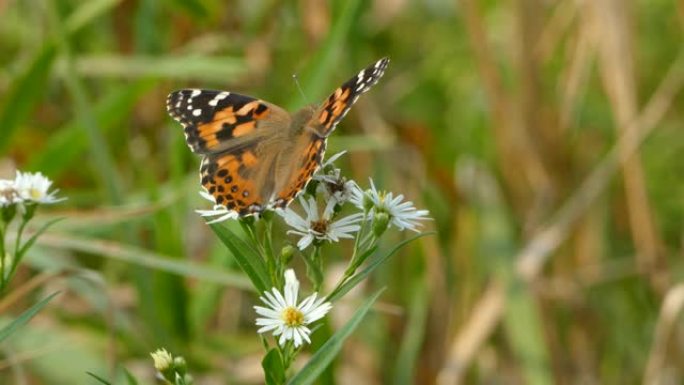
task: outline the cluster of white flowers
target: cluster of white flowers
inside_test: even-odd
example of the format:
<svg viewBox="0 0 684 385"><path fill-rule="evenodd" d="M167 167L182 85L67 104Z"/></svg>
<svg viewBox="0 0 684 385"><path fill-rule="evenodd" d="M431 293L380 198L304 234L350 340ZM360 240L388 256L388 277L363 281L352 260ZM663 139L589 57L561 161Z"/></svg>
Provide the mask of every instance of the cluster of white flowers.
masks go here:
<svg viewBox="0 0 684 385"><path fill-rule="evenodd" d="M417 232L421 221L429 219L427 210L417 210L411 201L404 201L404 196L377 190L372 180L370 182L371 188L365 192L352 180L348 180L341 175L340 169L334 167L333 162L345 152L330 157L321 167L319 172L313 177L313 183L317 183L315 196L304 193L297 199L304 213L300 214L291 207L274 209L291 229L286 233L298 236L297 249L304 250L313 244L317 246L324 242L338 242L342 239L354 239L362 229L364 222L371 222L376 228L375 222L382 222L382 231L387 228L393 226L402 231L407 229ZM289 341L293 342L295 348L310 342L310 324L324 317L333 306L323 298L317 298L317 292L298 303L299 282L293 270L289 269L284 273L285 283L282 292L275 287L263 293L260 299L267 306L255 306L256 313L261 317L255 319L259 334L269 332L278 337L278 343L283 346ZM238 213L218 203L208 191L200 191L201 196L211 202L213 206L211 210L196 210L200 215L209 219L209 224L232 219L239 219ZM345 216L339 214L348 202L355 212ZM317 197L323 197L323 203L319 204Z"/></svg>
<svg viewBox="0 0 684 385"><path fill-rule="evenodd" d="M28 204L32 203L45 204L52 204L67 199L56 197L58 190L49 191L53 182L40 173L33 173L16 171L16 178L12 180L0 179L0 207L5 207L17 204Z"/></svg>

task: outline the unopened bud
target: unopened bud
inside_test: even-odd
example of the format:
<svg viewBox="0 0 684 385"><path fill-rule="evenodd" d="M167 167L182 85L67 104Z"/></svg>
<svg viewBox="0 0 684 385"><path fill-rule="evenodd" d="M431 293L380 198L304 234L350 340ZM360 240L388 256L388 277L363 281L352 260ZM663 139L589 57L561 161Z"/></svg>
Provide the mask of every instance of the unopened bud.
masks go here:
<svg viewBox="0 0 684 385"><path fill-rule="evenodd" d="M374 215L373 226L373 233L376 238L379 238L387 229L389 224L390 218L389 214L385 212L381 212Z"/></svg>
<svg viewBox="0 0 684 385"><path fill-rule="evenodd" d="M296 250L294 246L289 245L285 245L281 250L280 256L282 261L284 265L288 265L290 261L291 261L294 255Z"/></svg>

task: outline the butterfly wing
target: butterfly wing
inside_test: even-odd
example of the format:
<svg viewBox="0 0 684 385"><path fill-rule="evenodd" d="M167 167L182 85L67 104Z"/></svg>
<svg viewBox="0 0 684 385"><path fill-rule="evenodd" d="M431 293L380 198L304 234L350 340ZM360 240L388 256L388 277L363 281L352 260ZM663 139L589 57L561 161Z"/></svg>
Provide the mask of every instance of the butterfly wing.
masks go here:
<svg viewBox="0 0 684 385"><path fill-rule="evenodd" d="M282 181L278 181L277 190L274 201L276 207L285 207L303 190L321 164L326 147L326 138L322 138L309 132L304 132L297 138L290 158L287 160L288 164L287 171L281 174L285 176Z"/></svg>
<svg viewBox="0 0 684 385"><path fill-rule="evenodd" d="M383 58L359 72L356 76L347 81L334 91L313 113L311 120L306 123L307 129L302 130L298 135L292 157L289 161L291 168L286 174L285 184L278 188L275 202L276 206L284 207L302 191L320 165L322 161L326 147L326 139L356 101L361 94L369 90L382 76L389 63L389 58Z"/></svg>
<svg viewBox="0 0 684 385"><path fill-rule="evenodd" d="M359 72L356 76L350 79L334 91L317 110L310 125L323 137L327 137L335 128L338 123L346 114L361 94L367 92L382 77L389 62L389 58L383 58Z"/></svg>
<svg viewBox="0 0 684 385"><path fill-rule="evenodd" d="M193 152L200 154L218 153L247 147L270 133L268 129L278 125L286 127L289 125L289 114L279 107L265 101L242 95L223 91L188 89L172 92L167 99L167 110L170 116L183 125L187 144Z"/></svg>
<svg viewBox="0 0 684 385"><path fill-rule="evenodd" d="M290 115L279 107L265 101L238 94L221 91L185 89L173 92L167 97L167 110L173 118L183 125L187 143L193 152L203 155L200 171L201 183L214 198L217 203L237 212L242 216L262 211L273 191L273 185L269 180L273 173L274 156L263 151L264 145L284 136L290 124Z"/></svg>

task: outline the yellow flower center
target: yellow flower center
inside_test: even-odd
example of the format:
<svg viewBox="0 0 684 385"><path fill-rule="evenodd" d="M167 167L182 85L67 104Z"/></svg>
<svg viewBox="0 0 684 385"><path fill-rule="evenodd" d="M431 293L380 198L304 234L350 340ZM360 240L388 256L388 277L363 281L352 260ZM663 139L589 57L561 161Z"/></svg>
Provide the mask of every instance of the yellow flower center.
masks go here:
<svg viewBox="0 0 684 385"><path fill-rule="evenodd" d="M42 196L42 192L39 190L35 188L31 188L30 191L30 195L32 199L37 200L41 198Z"/></svg>
<svg viewBox="0 0 684 385"><path fill-rule="evenodd" d="M304 315L301 311L294 307L286 307L282 312L281 316L286 325L292 327L296 327L302 325L304 321Z"/></svg>

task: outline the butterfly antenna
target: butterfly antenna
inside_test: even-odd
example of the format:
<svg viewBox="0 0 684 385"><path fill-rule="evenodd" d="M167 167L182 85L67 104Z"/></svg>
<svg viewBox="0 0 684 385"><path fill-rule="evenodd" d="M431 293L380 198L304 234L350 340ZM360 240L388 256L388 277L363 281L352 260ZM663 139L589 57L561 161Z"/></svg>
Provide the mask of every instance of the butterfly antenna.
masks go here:
<svg viewBox="0 0 684 385"><path fill-rule="evenodd" d="M308 103L310 103L303 90L298 80L298 77L296 73L292 75L294 81L300 93L304 100Z"/></svg>

